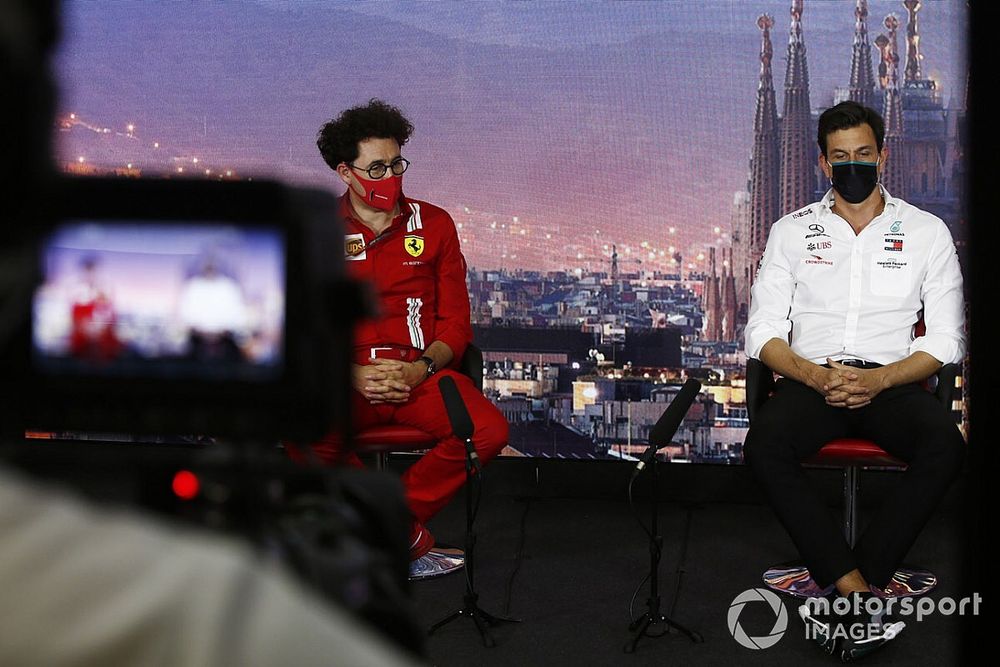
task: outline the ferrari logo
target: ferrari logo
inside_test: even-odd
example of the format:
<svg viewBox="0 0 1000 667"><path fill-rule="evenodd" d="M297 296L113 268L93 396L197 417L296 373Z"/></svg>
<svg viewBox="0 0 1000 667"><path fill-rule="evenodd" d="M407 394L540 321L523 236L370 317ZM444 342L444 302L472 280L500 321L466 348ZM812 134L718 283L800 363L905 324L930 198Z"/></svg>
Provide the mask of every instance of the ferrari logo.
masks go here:
<svg viewBox="0 0 1000 667"><path fill-rule="evenodd" d="M404 247L409 254L414 257L419 257L422 253L424 249L424 240L422 237L411 235L407 235L404 239Z"/></svg>

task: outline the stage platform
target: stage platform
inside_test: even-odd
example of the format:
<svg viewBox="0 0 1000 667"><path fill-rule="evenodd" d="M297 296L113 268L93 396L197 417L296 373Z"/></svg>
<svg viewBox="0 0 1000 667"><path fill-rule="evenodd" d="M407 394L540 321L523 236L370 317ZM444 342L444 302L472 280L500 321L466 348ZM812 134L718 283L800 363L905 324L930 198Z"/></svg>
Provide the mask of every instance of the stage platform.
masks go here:
<svg viewBox="0 0 1000 667"><path fill-rule="evenodd" d="M743 465L661 464L660 524L664 542L659 572L664 614L705 637L699 645L677 632L641 640L634 655L622 651L630 636L630 599L649 569L648 540L626 500L626 487L634 462L510 458L495 459L486 469L486 482L476 529L479 536L477 586L484 611L519 618L523 622L495 629L496 647L484 648L472 620L458 618L427 639L427 653L434 666L507 665L829 665L837 662L807 639L793 600L787 598L788 627L781 639L769 649L750 650L734 641L726 618L733 599L744 591L762 586L760 576L767 566L796 558L796 550L765 501L749 469ZM35 443L17 450L19 465L103 501L141 504L150 500L146 479L193 457L192 448L93 443ZM962 578L969 572L968 491L986 494L970 460L906 558L938 574L940 584L930 597L959 599L978 590L989 602L991 586ZM934 614L918 622L912 616L900 637L863 661L870 665L962 665L960 651L976 643L985 648L990 625L984 618L966 640L967 617ZM425 627L461 607L466 578L460 573L411 584L415 609ZM861 526L899 480L899 472L869 470L862 473L860 487ZM428 525L439 541L461 546L464 539L464 497L461 492ZM843 490L840 470L811 468L807 473L833 513L839 515ZM764 604L749 604L738 619L749 636L768 635L776 618ZM650 491L646 473L636 482L636 506L643 521L648 521ZM396 453L389 462L389 473L398 475L415 457ZM647 586L636 594L631 613L635 617L646 611ZM992 515L982 514L985 529L992 528Z"/></svg>
<svg viewBox="0 0 1000 667"><path fill-rule="evenodd" d="M759 575L769 565L794 558L797 553L744 466L672 465L664 469L660 520L664 543L660 569L663 610L677 622L702 634L705 642L697 645L676 631L659 638L642 638L634 655L622 651L630 636L630 598L649 568L648 541L626 501L625 486L632 466L627 463L506 460L490 465L477 528L480 538L476 579L483 610L520 618L523 622L495 629L496 647L485 649L471 620L458 618L427 640L431 662L442 667L477 665L831 665L836 661L806 638L792 598L787 598L788 626L784 636L770 649L752 650L738 645L727 628L727 614L734 597L748 589L762 586ZM956 482L906 559L935 571L941 581L931 598L961 597L964 555L963 518L965 477ZM962 617L934 615L917 622L913 616L901 636L863 661L867 665L959 665L963 625ZM413 584L417 610L427 625L460 607L466 579L459 573ZM429 524L439 541L461 544L464 531L464 506L461 494ZM898 473L866 471L861 478L863 527L866 509L879 502L898 480ZM776 616L764 604L750 604L739 618L749 636L768 634ZM808 471L836 513L841 491L841 473L833 470ZM646 586L636 595L631 614L645 612ZM637 501L643 520L648 520L648 497ZM398 455L391 467L403 468L406 458Z"/></svg>

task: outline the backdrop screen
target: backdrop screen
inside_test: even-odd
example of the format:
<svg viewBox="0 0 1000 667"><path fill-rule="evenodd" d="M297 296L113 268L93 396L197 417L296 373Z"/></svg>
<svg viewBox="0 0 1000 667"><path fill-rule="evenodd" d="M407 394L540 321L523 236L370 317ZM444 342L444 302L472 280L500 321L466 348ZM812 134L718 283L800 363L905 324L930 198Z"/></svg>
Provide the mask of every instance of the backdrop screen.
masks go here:
<svg viewBox="0 0 1000 667"><path fill-rule="evenodd" d="M67 172L242 179L262 175L340 191L339 179L325 166L314 143L320 126L344 109L377 97L402 108L416 129L402 153L412 163L403 180L405 194L443 206L454 218L465 255L474 329L486 362L484 391L511 422L510 455L592 459L633 457L646 446L651 427L687 376L701 379L704 389L667 452L675 461L740 463L747 424L742 340L751 277L774 219L820 198L828 186L818 167L815 122L822 109L852 96L878 109L901 107L894 131L903 139L894 156L893 194L942 217L965 252L964 200L967 2L927 2L907 8L898 0L805 2L801 15L790 13L791 0L672 2L322 2L270 0L236 3L64 2L64 37L56 65L62 93L56 133L56 159ZM66 258L62 272L79 271L78 258Z"/></svg>

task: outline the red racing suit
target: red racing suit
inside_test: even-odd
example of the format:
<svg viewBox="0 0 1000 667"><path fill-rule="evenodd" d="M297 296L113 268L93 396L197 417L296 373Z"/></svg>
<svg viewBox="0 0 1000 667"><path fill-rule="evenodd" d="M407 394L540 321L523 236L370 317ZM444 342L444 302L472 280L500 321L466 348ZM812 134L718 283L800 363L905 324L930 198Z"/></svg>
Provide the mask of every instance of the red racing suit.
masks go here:
<svg viewBox="0 0 1000 667"><path fill-rule="evenodd" d="M434 341L442 341L455 353L452 363L414 387L406 403L370 404L359 392L352 390L351 404L353 427L359 431L376 424L401 424L416 427L439 439L436 445L404 473L402 480L408 505L416 521L424 523L448 502L465 481L465 445L453 435L437 384L445 375L454 379L475 426L473 442L483 463L495 456L507 443L508 425L504 417L468 377L454 370L472 337L465 262L454 223L446 211L428 203L401 196L400 213L378 237L356 217L346 192L341 201L341 215L345 228L345 256L348 276L368 285L377 299L375 317L360 322L355 331L355 363L368 363L373 356L415 361ZM338 438L330 436L311 446L321 459L329 463L337 459L341 444ZM353 454L345 460L352 465L361 465Z"/></svg>
<svg viewBox="0 0 1000 667"><path fill-rule="evenodd" d="M356 218L347 193L341 200L341 214L345 227L345 254L347 273L351 278L370 285L378 298L376 317L362 322L355 330L355 346L363 351L378 346L408 347L421 352L437 339L446 343L453 352L456 365L472 337L469 301L466 283L466 262L461 252L456 228L449 214L442 209L422 201L401 198L401 212L378 238L370 229Z"/></svg>

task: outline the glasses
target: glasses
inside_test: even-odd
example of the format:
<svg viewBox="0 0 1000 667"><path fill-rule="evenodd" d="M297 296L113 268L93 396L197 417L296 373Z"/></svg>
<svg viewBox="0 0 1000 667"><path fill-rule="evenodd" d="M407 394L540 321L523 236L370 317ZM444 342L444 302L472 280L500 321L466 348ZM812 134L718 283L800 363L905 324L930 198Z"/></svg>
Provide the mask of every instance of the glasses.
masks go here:
<svg viewBox="0 0 1000 667"><path fill-rule="evenodd" d="M375 163L367 168L363 168L350 164L347 166L357 170L366 172L371 180L376 180L381 179L389 171L396 176L402 175L407 169L410 163L409 161L402 157L398 157L388 164L380 162Z"/></svg>

